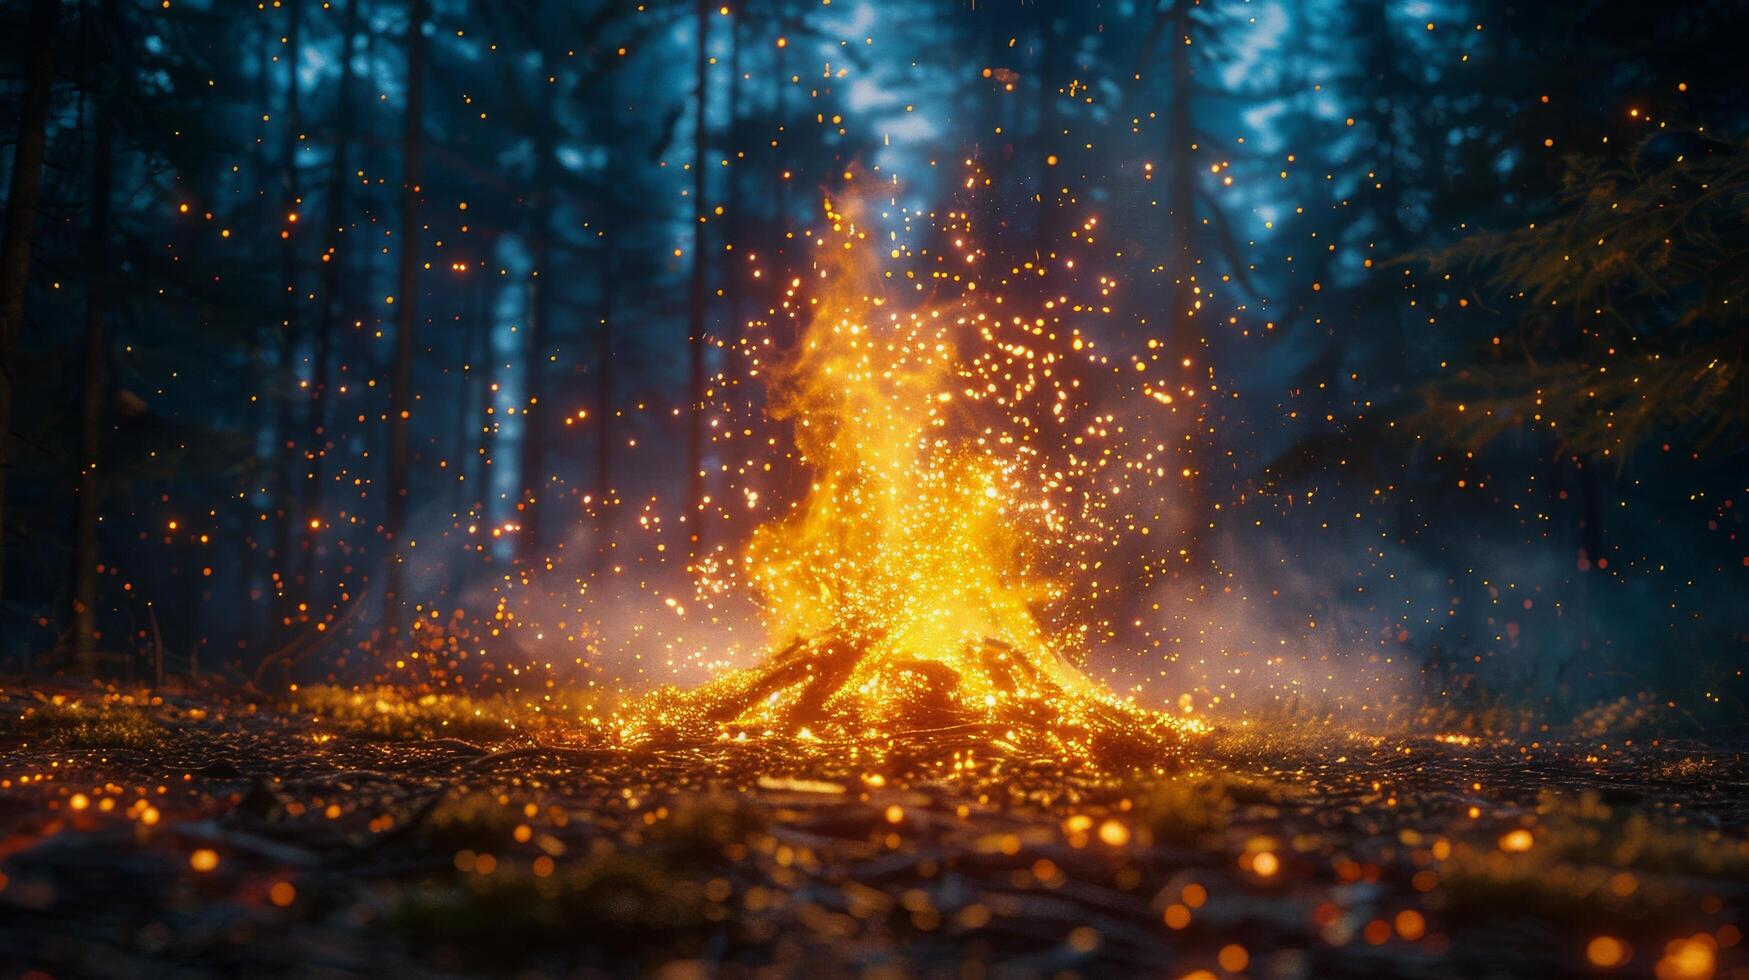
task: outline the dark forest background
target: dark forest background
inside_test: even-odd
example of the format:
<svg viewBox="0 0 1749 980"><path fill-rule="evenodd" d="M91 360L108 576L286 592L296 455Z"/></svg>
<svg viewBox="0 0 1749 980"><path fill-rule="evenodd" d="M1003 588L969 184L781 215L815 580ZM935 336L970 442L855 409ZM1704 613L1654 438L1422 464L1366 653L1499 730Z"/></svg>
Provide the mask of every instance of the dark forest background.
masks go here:
<svg viewBox="0 0 1749 980"><path fill-rule="evenodd" d="M1088 328L1185 354L1202 389L1179 572L1152 587L1181 629L1172 663L1215 692L1290 652L1314 675L1338 660L1394 665L1427 692L1461 699L1588 702L1648 691L1697 711L1741 713L1749 557L1743 534L1749 281L1749 94L1738 49L1749 28L1746 4L1401 0L878 0L741 0L735 3L404 0L9 0L0 6L0 178L6 235L0 275L0 428L5 434L0 670L86 670L122 677L209 672L259 680L265 661L338 676L378 673L414 617L439 618L465 648L487 645L518 587L570 593L736 536L746 525L721 502L738 460L703 428L708 405L757 397L733 383L732 353L777 303L823 197L855 170L918 212L968 209L989 253L1021 265L1098 226L1119 313ZM636 529L680 506L703 516L659 552ZM529 661L551 655L522 635Z"/></svg>

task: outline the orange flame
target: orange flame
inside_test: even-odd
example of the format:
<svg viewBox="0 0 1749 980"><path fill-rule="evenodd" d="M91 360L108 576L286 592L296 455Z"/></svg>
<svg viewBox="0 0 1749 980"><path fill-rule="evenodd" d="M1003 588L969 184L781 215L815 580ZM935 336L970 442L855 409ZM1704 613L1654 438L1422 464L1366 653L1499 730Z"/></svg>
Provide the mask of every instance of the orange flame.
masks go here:
<svg viewBox="0 0 1749 980"><path fill-rule="evenodd" d="M1079 333L1057 330L1055 317L998 316L1004 301L979 294L976 275L941 270L946 263L975 264L978 253L932 254L934 284L964 288L948 300L918 303L919 276L882 262L883 241L856 205L826 202L830 233L816 236L810 318L789 357L769 380L769 415L788 425L811 482L789 511L754 531L739 564L759 601L773 653L766 662L684 695L656 697L630 734L708 722L739 738L780 732L805 738L827 732L869 744L909 732L978 732L979 745L1104 765L1116 756L1154 763L1200 724L1142 709L1086 678L1067 656L1090 627L1086 616L1055 632L1040 619L1039 610L1101 595L1097 579L1074 596L1048 574L1073 554L1080 568L1101 568L1099 550L1113 540L1103 509L1132 470L1110 445L1095 447L1112 416L1075 418L1077 378L1070 352L1050 349L1057 342L1081 351ZM894 241L892 258L908 250Z"/></svg>
<svg viewBox="0 0 1749 980"><path fill-rule="evenodd" d="M989 328L988 318L967 305L902 311L889 295L868 229L859 225L854 209L836 210L827 204L835 235L820 238L816 313L773 386L772 415L792 422L797 447L814 475L808 491L790 514L757 530L745 557L749 577L760 595L774 647L782 648L800 639L834 634L863 651L863 674L874 678L897 658L935 660L962 669L967 648L994 641L1036 661L1059 686L1079 679L1073 668L1053 653L1031 607L1052 589L1029 572L1025 552L1036 549L1045 502L1031 499L1015 462L976 429L975 404L962 393L957 335Z"/></svg>

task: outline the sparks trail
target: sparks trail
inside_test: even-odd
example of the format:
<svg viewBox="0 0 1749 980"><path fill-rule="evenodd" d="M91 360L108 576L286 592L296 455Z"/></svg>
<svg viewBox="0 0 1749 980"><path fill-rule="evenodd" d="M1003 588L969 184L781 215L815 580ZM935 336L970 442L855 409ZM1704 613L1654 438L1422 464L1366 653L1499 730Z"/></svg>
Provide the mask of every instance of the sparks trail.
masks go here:
<svg viewBox="0 0 1749 980"><path fill-rule="evenodd" d="M758 597L774 653L757 667L727 675L690 694L663 693L654 699L634 729L710 737L880 738L925 731L983 732L979 738L943 739L941 754L978 749L1115 767L1164 761L1198 722L1172 719L1125 701L1088 678L1075 664L1097 615L1098 582L1073 582L1069 569L1102 568L1100 552L1117 533L1107 512L1111 498L1143 467L1129 466L1068 361L1082 346L1077 329L1060 327L1060 316L1003 316L1004 296L984 298L962 227L950 253L922 248L937 293L958 287L958 296L919 305L908 293L924 290L915 269L894 270L874 251L883 245L865 202L826 202L830 231L814 236L814 281L808 322L788 355L768 377L768 416L787 425L810 478L807 490L787 513L757 528L740 559L721 574L739 577ZM895 243L890 258L909 252Z"/></svg>

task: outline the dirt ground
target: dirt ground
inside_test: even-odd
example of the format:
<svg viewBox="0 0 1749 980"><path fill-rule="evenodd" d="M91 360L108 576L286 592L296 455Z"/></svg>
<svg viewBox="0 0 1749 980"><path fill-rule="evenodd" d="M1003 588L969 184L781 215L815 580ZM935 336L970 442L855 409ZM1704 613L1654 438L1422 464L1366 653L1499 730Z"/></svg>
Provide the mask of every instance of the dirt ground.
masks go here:
<svg viewBox="0 0 1749 980"><path fill-rule="evenodd" d="M270 706L231 695L172 696L0 683L0 974L11 976L841 975L942 976L1749 976L1742 932L1749 879L1749 729L1668 735L1565 729L1365 736L1322 725L1224 728L1186 748L1179 769L1119 776L1063 772L1049 759L985 759L926 765L890 755L877 766L844 745L755 745L625 750L503 720L463 701L405 700L386 692L304 694Z"/></svg>

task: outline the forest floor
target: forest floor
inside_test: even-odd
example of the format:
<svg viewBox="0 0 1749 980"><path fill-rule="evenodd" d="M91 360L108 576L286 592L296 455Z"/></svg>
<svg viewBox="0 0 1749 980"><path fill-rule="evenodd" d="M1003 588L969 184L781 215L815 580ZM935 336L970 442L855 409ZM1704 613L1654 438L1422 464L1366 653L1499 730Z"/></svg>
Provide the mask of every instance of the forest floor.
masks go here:
<svg viewBox="0 0 1749 980"><path fill-rule="evenodd" d="M859 773L831 751L715 747L626 753L504 724L455 701L317 692L272 707L228 695L156 695L0 682L0 973L10 976L632 975L1277 976L1749 976L1741 930L1749 885L1749 731L1629 739L1558 731L1368 736L1308 725L1266 733L1221 730L1188 748L1179 772L1098 779L1012 761L955 773Z"/></svg>

